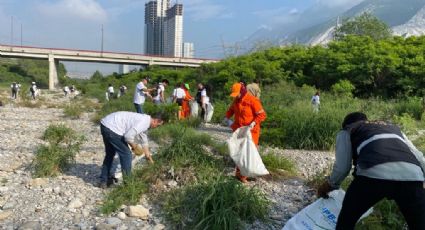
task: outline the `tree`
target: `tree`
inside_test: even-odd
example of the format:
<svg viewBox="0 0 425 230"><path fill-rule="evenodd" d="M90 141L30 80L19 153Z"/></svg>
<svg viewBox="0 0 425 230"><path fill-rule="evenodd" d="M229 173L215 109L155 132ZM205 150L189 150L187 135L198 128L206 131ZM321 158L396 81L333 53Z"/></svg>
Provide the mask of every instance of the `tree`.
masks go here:
<svg viewBox="0 0 425 230"><path fill-rule="evenodd" d="M365 12L359 16L352 19L348 19L343 22L341 26L337 28L334 35L336 40L340 40L347 35L351 35L368 36L375 40L379 40L392 37L392 32L389 26L370 13Z"/></svg>

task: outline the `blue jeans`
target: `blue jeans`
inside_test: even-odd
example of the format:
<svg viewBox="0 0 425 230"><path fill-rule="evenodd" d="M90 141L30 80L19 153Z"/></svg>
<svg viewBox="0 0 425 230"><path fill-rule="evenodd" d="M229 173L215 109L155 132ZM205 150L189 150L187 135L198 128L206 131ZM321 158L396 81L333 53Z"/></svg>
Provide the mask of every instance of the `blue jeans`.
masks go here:
<svg viewBox="0 0 425 230"><path fill-rule="evenodd" d="M114 157L116 153L118 153L120 161L122 171L123 175L130 175L131 173L132 154L123 136L121 136L115 133L108 128L101 124L101 132L103 140L105 147L105 157L103 162L101 174L100 179L101 177L101 182L107 182L108 178L112 177L111 172Z"/></svg>
<svg viewBox="0 0 425 230"><path fill-rule="evenodd" d="M142 104L140 104L134 103L136 110L137 113L143 114L143 111Z"/></svg>

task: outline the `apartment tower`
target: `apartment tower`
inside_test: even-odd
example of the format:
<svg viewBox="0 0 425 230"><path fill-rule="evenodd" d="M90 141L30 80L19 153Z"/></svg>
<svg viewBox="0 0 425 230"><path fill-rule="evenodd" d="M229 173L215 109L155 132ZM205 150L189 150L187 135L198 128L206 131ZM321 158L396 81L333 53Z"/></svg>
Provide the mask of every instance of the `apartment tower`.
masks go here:
<svg viewBox="0 0 425 230"><path fill-rule="evenodd" d="M149 55L158 55L165 56L182 57L183 47L183 5L178 3L171 7L170 6L170 0L152 0L145 4L145 53Z"/></svg>

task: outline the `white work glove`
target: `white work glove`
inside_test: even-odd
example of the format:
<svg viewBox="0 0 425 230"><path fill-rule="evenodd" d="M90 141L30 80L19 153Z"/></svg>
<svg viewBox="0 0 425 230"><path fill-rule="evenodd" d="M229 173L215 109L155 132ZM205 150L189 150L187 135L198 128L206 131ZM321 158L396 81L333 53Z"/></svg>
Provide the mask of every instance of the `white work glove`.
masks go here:
<svg viewBox="0 0 425 230"><path fill-rule="evenodd" d="M253 129L255 127L256 123L257 122L253 122L249 125L250 129Z"/></svg>

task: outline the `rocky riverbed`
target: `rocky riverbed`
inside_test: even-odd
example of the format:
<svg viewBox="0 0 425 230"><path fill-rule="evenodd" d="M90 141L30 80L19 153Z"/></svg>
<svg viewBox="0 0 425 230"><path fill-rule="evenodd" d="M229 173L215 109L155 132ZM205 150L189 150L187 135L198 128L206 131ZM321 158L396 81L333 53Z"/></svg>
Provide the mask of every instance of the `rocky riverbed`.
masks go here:
<svg viewBox="0 0 425 230"><path fill-rule="evenodd" d="M159 216L157 208L149 202L148 197L142 197L139 206L123 207L120 211L110 216L104 216L99 212L99 208L107 191L96 187L104 153L103 145L98 126L90 122L90 114L85 114L79 119L74 120L64 117L62 110L58 108L26 108L10 103L0 107L0 229L152 229L164 229L172 228ZM281 229L285 222L303 207L315 199L314 191L305 184L305 179L312 176L326 168L333 161L333 155L328 152L317 152L293 150L285 150L265 147L261 151L271 151L286 156L296 164L299 177L278 181L272 181L260 178L253 182L248 186L257 186L264 191L272 202L272 209L270 213L271 222L265 223L257 222L247 227L251 229ZM30 167L37 146L44 143L40 138L47 125L62 123L85 135L87 139L78 155L76 164L63 175L53 178L32 178ZM208 133L219 140L226 140L230 135L230 129L216 125L204 125L200 130Z"/></svg>

